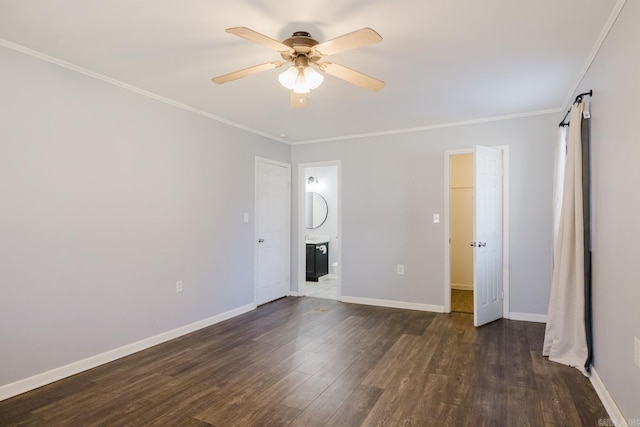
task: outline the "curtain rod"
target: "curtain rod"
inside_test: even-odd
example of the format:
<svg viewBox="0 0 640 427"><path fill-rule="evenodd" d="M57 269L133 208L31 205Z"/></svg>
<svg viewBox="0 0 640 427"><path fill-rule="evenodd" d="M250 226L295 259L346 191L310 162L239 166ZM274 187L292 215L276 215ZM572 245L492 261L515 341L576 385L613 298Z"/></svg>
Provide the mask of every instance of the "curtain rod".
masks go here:
<svg viewBox="0 0 640 427"><path fill-rule="evenodd" d="M576 97L573 104L579 103L583 101L583 97L588 96L592 96L593 92L593 90L588 91L590 92L585 92L578 95ZM566 113L562 121L559 123L559 127L564 127L569 125L569 122L565 122L567 118L571 111L571 106L568 111Z"/></svg>

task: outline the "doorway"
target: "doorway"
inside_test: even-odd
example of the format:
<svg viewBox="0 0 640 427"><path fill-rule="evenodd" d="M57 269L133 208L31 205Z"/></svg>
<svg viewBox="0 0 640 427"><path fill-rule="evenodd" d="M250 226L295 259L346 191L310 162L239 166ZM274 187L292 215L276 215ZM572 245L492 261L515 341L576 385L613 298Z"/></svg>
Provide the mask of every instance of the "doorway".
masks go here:
<svg viewBox="0 0 640 427"><path fill-rule="evenodd" d="M474 157L472 152L450 156L450 184L449 188L450 204L449 224L450 230L450 266L451 312L473 313L474 305L474 259L473 248L469 243L473 241L474 213L473 215L474 189L473 166Z"/></svg>
<svg viewBox="0 0 640 427"><path fill-rule="evenodd" d="M340 238L341 232L340 161L329 161L328 162L308 163L299 165L298 188L299 209L298 216L298 246L298 295L331 299L339 299L341 294L341 247Z"/></svg>
<svg viewBox="0 0 640 427"><path fill-rule="evenodd" d="M445 151L445 216L446 220L444 247L445 263L444 312L459 311L474 313L474 324L478 326L501 317L509 318L509 146L489 147L478 146L474 148Z"/></svg>

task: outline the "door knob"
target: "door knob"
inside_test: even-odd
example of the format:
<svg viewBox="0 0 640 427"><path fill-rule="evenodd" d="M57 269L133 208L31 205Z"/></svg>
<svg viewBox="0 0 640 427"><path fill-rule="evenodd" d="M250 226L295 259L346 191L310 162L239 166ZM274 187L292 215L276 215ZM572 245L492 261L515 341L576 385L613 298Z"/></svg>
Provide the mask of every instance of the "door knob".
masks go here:
<svg viewBox="0 0 640 427"><path fill-rule="evenodd" d="M264 239L260 238L259 240L258 238L258 243L263 243L264 241Z"/></svg>
<svg viewBox="0 0 640 427"><path fill-rule="evenodd" d="M487 243L485 242L478 242L478 247L486 247L487 245Z"/></svg>

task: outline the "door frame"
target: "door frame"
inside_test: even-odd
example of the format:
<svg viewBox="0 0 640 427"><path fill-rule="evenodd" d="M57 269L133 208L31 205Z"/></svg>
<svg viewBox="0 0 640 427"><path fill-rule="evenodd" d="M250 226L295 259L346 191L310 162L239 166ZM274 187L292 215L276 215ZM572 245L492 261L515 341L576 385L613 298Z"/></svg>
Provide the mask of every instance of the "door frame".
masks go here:
<svg viewBox="0 0 640 427"><path fill-rule="evenodd" d="M306 293L306 272L305 268L306 264L306 245L304 239L306 233L305 224L305 198L306 186L305 171L307 168L322 167L337 167L337 242L337 253L338 271L336 280L337 286L337 300L340 301L342 294L341 290L342 282L342 203L342 172L340 160L306 163L300 163L298 166L298 228L297 258L298 262L298 287L297 296L304 296Z"/></svg>
<svg viewBox="0 0 640 427"><path fill-rule="evenodd" d="M291 291L291 282L290 278L291 262L291 184L292 177L291 172L291 164L257 156L256 155L254 165L254 193L253 238L253 253L254 263L253 272L254 270L253 279L254 284L253 295L253 301L257 306L257 293L259 282L258 271L259 273L258 256L258 241L259 237L258 228L259 180L258 167L260 163L264 163L287 168L289 178L288 189L287 205L284 211L287 223L287 235L285 239L286 245L286 253L285 258L288 264L286 280L289 286L289 295Z"/></svg>
<svg viewBox="0 0 640 427"><path fill-rule="evenodd" d="M510 260L509 241L510 243L509 230L509 183L510 179L509 164L509 145L500 145L498 146L490 146L490 148L501 149L503 156L503 256L502 262L503 304L503 318L510 318L509 298L510 292L509 272ZM445 220L444 245L444 263L445 267L444 276L444 313L451 313L451 306L450 239L451 234L450 223L450 158L456 155L474 153L474 148L465 148L467 149L447 150L444 154L444 185L445 193L444 216Z"/></svg>

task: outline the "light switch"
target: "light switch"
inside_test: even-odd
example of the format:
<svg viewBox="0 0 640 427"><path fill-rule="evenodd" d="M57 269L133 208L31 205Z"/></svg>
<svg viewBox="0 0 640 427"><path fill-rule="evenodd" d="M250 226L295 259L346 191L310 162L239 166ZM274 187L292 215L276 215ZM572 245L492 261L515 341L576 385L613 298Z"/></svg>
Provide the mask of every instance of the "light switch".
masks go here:
<svg viewBox="0 0 640 427"><path fill-rule="evenodd" d="M249 222L249 214L250 213L246 212L244 214L244 222L247 223Z"/></svg>
<svg viewBox="0 0 640 427"><path fill-rule="evenodd" d="M440 218L439 214L435 213L437 214L433 214L433 221L434 223L438 223L440 222Z"/></svg>

